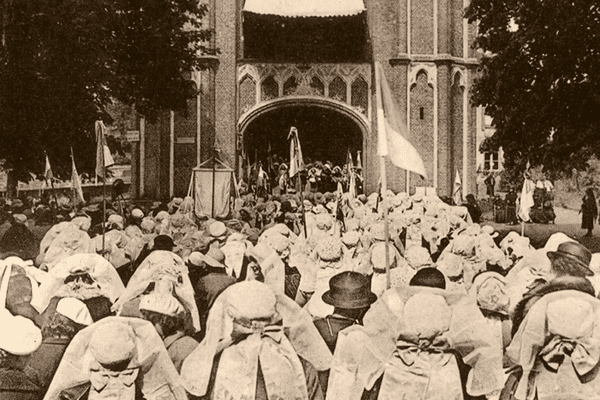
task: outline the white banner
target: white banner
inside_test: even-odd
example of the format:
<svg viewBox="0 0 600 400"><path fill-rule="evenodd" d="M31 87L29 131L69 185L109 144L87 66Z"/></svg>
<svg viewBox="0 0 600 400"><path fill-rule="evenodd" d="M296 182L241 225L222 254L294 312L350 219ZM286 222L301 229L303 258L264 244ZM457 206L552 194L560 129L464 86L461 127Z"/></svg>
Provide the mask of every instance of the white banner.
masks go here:
<svg viewBox="0 0 600 400"><path fill-rule="evenodd" d="M213 218L225 218L229 215L232 179L232 170L228 169L217 169L214 174L215 178L214 193L214 216L212 215L213 185L213 170L210 168L198 168L193 170L195 187L194 194L195 213L198 218L202 218L206 217Z"/></svg>

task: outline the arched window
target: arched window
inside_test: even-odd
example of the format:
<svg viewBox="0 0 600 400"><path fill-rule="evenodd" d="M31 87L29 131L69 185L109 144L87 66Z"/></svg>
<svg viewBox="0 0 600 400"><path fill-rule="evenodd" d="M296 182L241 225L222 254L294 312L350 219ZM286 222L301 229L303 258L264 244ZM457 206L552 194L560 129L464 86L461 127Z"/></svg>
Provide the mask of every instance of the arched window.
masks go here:
<svg viewBox="0 0 600 400"><path fill-rule="evenodd" d="M324 85L322 81L316 76L313 76L310 83L311 88L318 94L322 96L324 96L325 91L324 90Z"/></svg>
<svg viewBox="0 0 600 400"><path fill-rule="evenodd" d="M247 111L255 105L256 101L256 85L254 81L250 76L246 75L243 78L240 84L240 91L239 95L240 101L240 109L242 113Z"/></svg>
<svg viewBox="0 0 600 400"><path fill-rule="evenodd" d="M332 99L337 100L343 102L347 102L347 91L346 84L344 80L337 75L330 84L329 87L329 95Z"/></svg>
<svg viewBox="0 0 600 400"><path fill-rule="evenodd" d="M364 79L360 76L353 81L351 88L352 97L351 105L360 109L363 110L363 114L368 108L368 85Z"/></svg>
<svg viewBox="0 0 600 400"><path fill-rule="evenodd" d="M286 80L283 87L283 93L285 96L293 94L296 89L298 85L297 80L294 76L292 76Z"/></svg>
<svg viewBox="0 0 600 400"><path fill-rule="evenodd" d="M278 84L275 80L273 76L268 76L263 82L261 86L261 101L266 101L274 99L279 96L279 89Z"/></svg>

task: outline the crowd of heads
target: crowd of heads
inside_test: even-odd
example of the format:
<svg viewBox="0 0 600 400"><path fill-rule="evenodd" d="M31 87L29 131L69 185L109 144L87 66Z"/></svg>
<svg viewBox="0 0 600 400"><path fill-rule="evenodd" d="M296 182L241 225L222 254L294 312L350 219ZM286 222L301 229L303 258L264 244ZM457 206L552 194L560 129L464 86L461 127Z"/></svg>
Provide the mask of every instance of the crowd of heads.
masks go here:
<svg viewBox="0 0 600 400"><path fill-rule="evenodd" d="M398 378L406 394L442 390L398 373L390 360L403 360L406 368L434 361L419 354L437 354L443 361L447 393L462 397L464 390L473 395L492 395L504 385L502 359L510 344L503 337L503 324L509 324L514 338L525 341L519 327L526 325L528 308L522 302L535 284L578 290L595 299L600 283L595 277L598 261L586 248L564 235L552 236L544 249L532 249L527 238L513 232L500 239L492 226L474 223L467 207L454 206L426 194L387 193L355 196L333 189L322 192L245 193L234 201L230 217L223 220L197 217L192 197L176 198L167 203L90 206L68 211L15 200L5 209L12 225L25 226L34 239L35 247L22 248L27 233L8 232L19 237L3 249L0 277L1 326L15 327L0 333L0 369L19 375L33 398L55 399L84 387L92 395L179 399L191 396L240 399L253 396L260 386L282 398L315 398L348 399L375 389L361 378L369 376L384 379L375 384L380 397L391 395L390 382ZM456 363L466 363L469 379L457 372Z"/></svg>

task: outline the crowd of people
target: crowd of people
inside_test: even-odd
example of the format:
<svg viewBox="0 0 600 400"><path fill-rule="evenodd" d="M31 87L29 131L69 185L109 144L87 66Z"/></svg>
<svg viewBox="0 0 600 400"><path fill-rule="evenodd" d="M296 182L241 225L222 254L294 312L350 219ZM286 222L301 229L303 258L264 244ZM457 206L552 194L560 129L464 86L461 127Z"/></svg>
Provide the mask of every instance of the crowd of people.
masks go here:
<svg viewBox="0 0 600 400"><path fill-rule="evenodd" d="M535 249L515 231L500 239L492 227L474 223L469 207L448 205L436 196L388 192L367 195L336 191L296 193L284 187L281 194L247 193L235 201L232 218L225 220L197 219L191 197L148 206L132 204L125 207L90 205L75 211L66 205L52 208L30 201L13 201L4 207L5 222L0 229L0 400L116 399L123 400L245 399L346 400L378 399L445 400L474 399L596 399L600 397L600 279L600 260L582 245L563 234L554 234L543 249Z"/></svg>
<svg viewBox="0 0 600 400"><path fill-rule="evenodd" d="M338 184L347 192L363 193L362 165L359 151L356 168L354 165L349 152L347 163L342 165L335 165L331 161L307 160L305 167L306 173L300 176L300 183L291 178L288 164L280 157L273 155L264 165L261 160L246 168L246 179L249 191L261 195L265 193L277 195L298 189L299 184L307 193L320 193L335 192L338 188Z"/></svg>

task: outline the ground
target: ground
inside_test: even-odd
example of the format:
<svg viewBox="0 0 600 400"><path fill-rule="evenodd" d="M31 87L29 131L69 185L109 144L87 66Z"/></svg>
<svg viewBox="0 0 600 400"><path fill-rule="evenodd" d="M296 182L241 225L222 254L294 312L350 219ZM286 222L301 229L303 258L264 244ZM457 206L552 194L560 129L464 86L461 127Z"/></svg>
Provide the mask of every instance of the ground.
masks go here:
<svg viewBox="0 0 600 400"><path fill-rule="evenodd" d="M571 237L577 240L590 249L593 253L600 252L600 227L596 226L593 237L584 237L586 231L581 228L581 215L576 211L569 209L555 207L556 219L555 224L539 224L533 223L529 224L525 224L525 236L530 238L531 244L536 248L543 247L550 235L557 232L562 232ZM499 224L492 222L492 217L491 213L485 213L483 216L485 220L482 225L487 224L493 226L499 234L497 240L500 241L508 232L513 231L521 233L521 225L515 225Z"/></svg>

